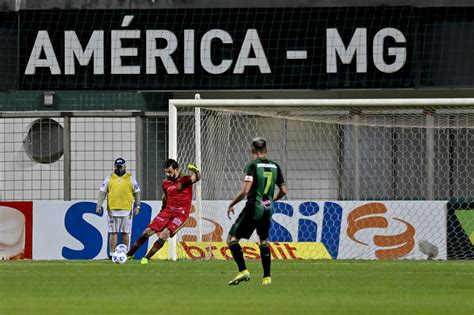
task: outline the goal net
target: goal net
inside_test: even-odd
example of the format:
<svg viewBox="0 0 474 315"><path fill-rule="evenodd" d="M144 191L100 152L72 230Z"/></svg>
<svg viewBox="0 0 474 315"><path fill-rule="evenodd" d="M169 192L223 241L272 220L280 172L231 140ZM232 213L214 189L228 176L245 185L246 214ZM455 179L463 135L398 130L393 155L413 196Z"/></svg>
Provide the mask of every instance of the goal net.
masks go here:
<svg viewBox="0 0 474 315"><path fill-rule="evenodd" d="M469 200L474 190L474 99L393 99L355 100L170 100L169 156L177 158L184 170L188 163L197 164L202 171L202 179L195 187L192 217L177 236L175 253L178 259L230 259L230 253L225 243L228 232L246 201L239 202L236 213L231 221L226 216L227 206L242 186L245 165L252 160L250 145L252 137L261 136L267 139L268 158L281 166L288 189L288 196L274 204L270 238L273 259L424 259L473 258L474 218L470 202L451 210L452 200ZM243 246L245 258L259 258L256 232Z"/></svg>

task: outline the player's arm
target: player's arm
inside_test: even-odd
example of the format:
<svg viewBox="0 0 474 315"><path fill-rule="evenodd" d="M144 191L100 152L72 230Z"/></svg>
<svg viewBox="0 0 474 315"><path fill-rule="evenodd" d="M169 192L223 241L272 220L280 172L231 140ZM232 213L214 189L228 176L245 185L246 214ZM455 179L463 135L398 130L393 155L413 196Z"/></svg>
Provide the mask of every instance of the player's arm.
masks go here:
<svg viewBox="0 0 474 315"><path fill-rule="evenodd" d="M96 213L101 214L102 214L102 205L106 197L106 193L101 191L99 191L98 199L96 207Z"/></svg>
<svg viewBox="0 0 474 315"><path fill-rule="evenodd" d="M108 186L110 179L110 177L107 177L102 184L99 191L98 199L96 207L96 213L101 214L102 214L102 205L106 197L107 193Z"/></svg>
<svg viewBox="0 0 474 315"><path fill-rule="evenodd" d="M165 209L167 204L167 193L164 183L166 182L164 181L163 180L162 187L162 192L163 190L162 199L162 206L160 211Z"/></svg>
<svg viewBox="0 0 474 315"><path fill-rule="evenodd" d="M195 166L191 164L189 164L187 168L192 172L191 179L192 183L195 183L201 179L201 174L198 168Z"/></svg>
<svg viewBox="0 0 474 315"><path fill-rule="evenodd" d="M141 206L141 202L140 195L141 195L140 191L136 191L138 192L134 192L133 194L135 202L134 214L137 215L139 214Z"/></svg>
<svg viewBox="0 0 474 315"><path fill-rule="evenodd" d="M249 168L245 168L247 169L243 184L242 185L241 189L234 198L231 202L228 207L227 214L229 219L231 219L230 214L234 214L234 206L245 198L252 187L253 181L254 170Z"/></svg>
<svg viewBox="0 0 474 315"><path fill-rule="evenodd" d="M286 184L282 184L281 186L278 186L279 189L273 200L273 201L277 201L283 198L287 193L287 188Z"/></svg>
<svg viewBox="0 0 474 315"><path fill-rule="evenodd" d="M162 205L161 210L165 209L166 208L167 200L167 196L165 192L164 192L162 196Z"/></svg>
<svg viewBox="0 0 474 315"><path fill-rule="evenodd" d="M132 187L133 195L135 202L135 207L133 210L134 214L137 215L139 214L141 205L141 201L140 197L141 195L139 186L135 178L133 176L132 178Z"/></svg>
<svg viewBox="0 0 474 315"><path fill-rule="evenodd" d="M277 185L279 189L277 193L275 195L273 201L277 201L283 198L287 193L287 188L281 169L278 164L277 166L277 174L276 185Z"/></svg>
<svg viewBox="0 0 474 315"><path fill-rule="evenodd" d="M229 219L231 219L230 214L234 214L234 206L244 199L247 195L250 190L252 185L252 181L244 181L241 189L236 195L229 205L228 207L227 214Z"/></svg>

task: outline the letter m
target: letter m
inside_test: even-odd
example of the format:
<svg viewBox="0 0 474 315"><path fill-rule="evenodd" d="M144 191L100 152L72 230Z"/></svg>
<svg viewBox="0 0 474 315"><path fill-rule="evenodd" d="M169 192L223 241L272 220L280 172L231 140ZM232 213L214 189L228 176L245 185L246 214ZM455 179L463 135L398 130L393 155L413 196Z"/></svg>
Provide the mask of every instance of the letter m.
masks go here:
<svg viewBox="0 0 474 315"><path fill-rule="evenodd" d="M350 64L355 54L356 56L356 65L357 73L367 73L367 28L357 28L347 48L345 46L337 29L333 28L326 29L326 68L327 73L337 73L337 54L343 64Z"/></svg>
<svg viewBox="0 0 474 315"><path fill-rule="evenodd" d="M104 74L104 31L94 31L84 51L80 42L75 32L76 31L65 31L64 44L64 48L65 75L75 75L75 62L74 57L76 57L80 66L87 66L93 54L94 57L94 74Z"/></svg>

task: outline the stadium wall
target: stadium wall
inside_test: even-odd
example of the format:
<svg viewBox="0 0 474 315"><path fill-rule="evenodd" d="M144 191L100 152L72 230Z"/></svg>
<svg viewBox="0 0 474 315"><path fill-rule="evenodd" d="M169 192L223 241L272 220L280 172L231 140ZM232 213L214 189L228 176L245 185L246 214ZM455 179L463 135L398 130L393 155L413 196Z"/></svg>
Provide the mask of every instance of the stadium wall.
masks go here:
<svg viewBox="0 0 474 315"><path fill-rule="evenodd" d="M472 96L474 64L469 47L473 46L472 32L474 25L472 7L432 7L406 6L342 7L283 7L234 9L230 8L184 10L180 9L160 9L156 10L130 9L121 1L125 8L109 10L62 10L21 10L17 12L3 12L1 35L5 40L0 48L0 71L9 75L1 77L0 107L0 111L92 111L113 110L166 112L168 98L193 97L194 91L199 91L203 97L237 98L242 97L337 97L403 97L412 94L420 96ZM177 36L177 50L173 55L179 73L169 73L165 66L156 66L157 74L146 73L145 33L158 29L164 29ZM66 32L75 33L84 49L94 32L104 32L104 74L96 73L95 61L91 59L87 65L80 65L73 59L74 74L66 73L64 46L73 39L66 40ZM138 59L131 59L142 69L140 74L121 73L112 74L110 67L111 50L109 36L118 30L140 32L139 36L132 46L136 46ZM220 46L213 50L219 58L232 59L233 65L223 74L211 74L198 57L207 50L201 47L202 38L218 25L233 38L233 43L228 45L224 55L219 54ZM347 65L338 60L337 73L329 73L326 50L328 30L338 30L345 45L359 38L355 33L366 34L367 45L357 46L360 50ZM392 73L382 72L374 63L372 53L373 40L381 30L396 32L386 38L400 52L405 51L406 62L399 70ZM267 61L269 69L262 63L245 67L243 73L235 73L235 66L245 42L252 44L256 52L260 43L265 55L260 61ZM329 179L311 183L327 192L320 198L332 198L351 195L336 189L336 167L333 162L322 177ZM415 187L409 196L403 195L392 196L386 193L393 190L393 182L366 186L372 197L422 199L422 187ZM44 50L48 46L44 36L49 37L58 62L60 74L51 72L53 68L41 66L42 54L37 54L38 63L31 62L35 46ZM194 30L195 40L194 73L184 73L184 64L191 59L184 58L184 32ZM142 170L143 174L158 170L166 154L165 145L155 149L155 159ZM287 48L308 50L308 61L286 59ZM151 125L158 135L157 142L166 143L166 123ZM424 138L422 134L410 144L403 147L405 153L423 145ZM313 145L334 152L335 141L316 141ZM46 107L44 103L44 91L54 91L54 103ZM295 150L288 155L297 154L305 144L291 138ZM27 119L22 127L17 125L19 141L31 121ZM271 21L260 23L254 16L277 16ZM383 149L385 140L390 143L390 135L384 133L377 149ZM10 153L24 154L20 140ZM321 129L331 139L335 139L337 130ZM323 149L313 160L328 160ZM248 34L259 34L259 39L255 41L245 40ZM23 172L4 179L6 184L12 178L24 178ZM467 187L453 190L456 195L466 194ZM265 130L277 130L279 126L262 124ZM16 161L11 157L2 165L15 165ZM435 193L439 198L446 197L446 189ZM177 16L185 16L184 23L174 23ZM400 33L406 40L393 44ZM99 160L103 161L107 158L99 151ZM153 193L149 198L159 198L159 194ZM365 65L365 72L359 72L358 68ZM101 177L108 172L107 168L102 171ZM376 174L376 178L384 178L383 174ZM414 172L407 171L407 176L413 176ZM271 30L275 28L280 29L279 34ZM97 138L92 132L87 137ZM393 157L387 157L387 166ZM295 175L302 169L293 169ZM248 63L257 61L249 57ZM277 155L276 160L287 157ZM462 151L453 145L453 150ZM101 169L98 164L92 169ZM322 174L313 174L316 179ZM439 182L448 182L444 177ZM96 126L90 130L101 130ZM236 176L241 169L235 169ZM126 19L129 24L122 26ZM29 161L21 160L22 165ZM439 5L448 3L434 2Z"/></svg>
<svg viewBox="0 0 474 315"><path fill-rule="evenodd" d="M39 9L131 9L174 8L212 8L235 7L330 7L366 6L387 5L400 6L404 5L411 6L437 7L442 6L473 6L472 1L468 0L393 0L389 2L385 0L295 0L291 1L283 0L259 0L258 2L247 0L240 1L230 0L225 1L217 0L110 0L88 1L60 0L0 0L0 10Z"/></svg>
<svg viewBox="0 0 474 315"><path fill-rule="evenodd" d="M142 90L150 91L211 90L244 90L373 89L468 88L473 86L474 61L470 58L471 53L474 8L418 8L402 7L328 8L277 8L213 9L197 9L191 14L182 9L83 11L25 11L4 14L4 31L13 44L3 48L3 54L12 58L4 60L5 73L9 71L10 64L16 64L16 80L10 77L4 88L27 90ZM81 66L74 57L78 45L84 46L89 43L88 53L96 52L93 58L81 57ZM123 38L135 43L127 49L135 49L128 58L120 42ZM156 39L166 44L164 48L156 48ZM183 18L183 23L175 23L174 18ZM40 58L45 48L47 59ZM74 21L68 19L70 15L78 16ZM42 16L51 17L56 22L52 22ZM122 58L129 66L122 65Z"/></svg>

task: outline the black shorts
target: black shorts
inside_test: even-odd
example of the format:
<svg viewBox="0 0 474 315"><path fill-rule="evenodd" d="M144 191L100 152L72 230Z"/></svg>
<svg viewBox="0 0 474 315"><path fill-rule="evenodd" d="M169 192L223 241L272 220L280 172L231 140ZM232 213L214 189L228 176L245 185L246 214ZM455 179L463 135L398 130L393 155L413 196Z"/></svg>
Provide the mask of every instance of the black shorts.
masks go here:
<svg viewBox="0 0 474 315"><path fill-rule="evenodd" d="M261 240L267 240L269 236L269 233L271 221L271 214L272 212L270 208L266 209L262 218L258 219L254 219L255 210L253 207L245 206L237 219L230 229L229 235L235 237L239 239L243 238L248 240L250 238L254 230L256 230L258 235Z"/></svg>

